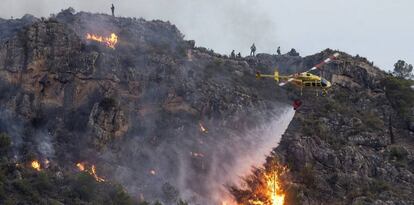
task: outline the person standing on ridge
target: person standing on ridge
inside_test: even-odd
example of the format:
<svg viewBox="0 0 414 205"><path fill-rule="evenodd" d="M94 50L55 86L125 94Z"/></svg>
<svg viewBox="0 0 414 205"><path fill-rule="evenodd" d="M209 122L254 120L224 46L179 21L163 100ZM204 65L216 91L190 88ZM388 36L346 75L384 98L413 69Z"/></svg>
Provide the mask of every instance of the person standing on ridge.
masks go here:
<svg viewBox="0 0 414 205"><path fill-rule="evenodd" d="M251 49L250 57L251 56L255 56L256 48L255 44L253 42L253 44L250 49Z"/></svg>
<svg viewBox="0 0 414 205"><path fill-rule="evenodd" d="M280 55L281 55L281 53L280 46L278 46L277 50L277 54Z"/></svg>
<svg viewBox="0 0 414 205"><path fill-rule="evenodd" d="M115 8L113 4L112 4L111 8L112 14L113 17L114 15Z"/></svg>
<svg viewBox="0 0 414 205"><path fill-rule="evenodd" d="M235 54L235 50L232 50L231 55L230 53L230 58L234 59L236 57Z"/></svg>

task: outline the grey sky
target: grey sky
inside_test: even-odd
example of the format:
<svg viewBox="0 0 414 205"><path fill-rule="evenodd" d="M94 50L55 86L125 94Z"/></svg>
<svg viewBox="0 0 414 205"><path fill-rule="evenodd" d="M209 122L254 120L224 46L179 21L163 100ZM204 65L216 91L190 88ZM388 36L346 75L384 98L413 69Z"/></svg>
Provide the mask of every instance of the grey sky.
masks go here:
<svg viewBox="0 0 414 205"><path fill-rule="evenodd" d="M186 35L186 39L194 39L198 45L210 48L220 53L230 53L232 49L239 51L244 55L248 54L250 45L255 42L259 52L266 52L275 53L277 46L281 46L283 53L293 47L303 56L313 54L327 48L338 49L354 55L359 54L367 57L377 65L386 70L392 69L393 65L398 59L402 59L414 65L414 0L408 0L302 0L2 0L0 10L0 18L20 17L27 12L38 16L48 16L70 6L77 10L110 13L110 3L115 3L116 15L132 17L143 17L147 19L157 19L168 20L176 25Z"/></svg>

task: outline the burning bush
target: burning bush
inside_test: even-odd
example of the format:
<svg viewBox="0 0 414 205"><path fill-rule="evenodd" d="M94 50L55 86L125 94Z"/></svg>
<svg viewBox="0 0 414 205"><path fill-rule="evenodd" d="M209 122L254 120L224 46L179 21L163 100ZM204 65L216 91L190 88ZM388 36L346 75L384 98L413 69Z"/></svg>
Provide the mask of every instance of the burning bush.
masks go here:
<svg viewBox="0 0 414 205"><path fill-rule="evenodd" d="M230 187L230 191L235 198L237 203L245 205L283 205L285 202L285 191L282 185L283 185L281 177L286 174L287 168L283 166L276 162L273 162L270 167L264 168L256 168L253 170L253 174L245 178L243 186L241 189L237 187Z"/></svg>
<svg viewBox="0 0 414 205"><path fill-rule="evenodd" d="M94 34L87 33L86 35L86 39L88 40L95 41L105 44L106 46L110 48L115 49L115 47L118 41L118 36L114 33L110 33L112 34L108 37L106 37Z"/></svg>

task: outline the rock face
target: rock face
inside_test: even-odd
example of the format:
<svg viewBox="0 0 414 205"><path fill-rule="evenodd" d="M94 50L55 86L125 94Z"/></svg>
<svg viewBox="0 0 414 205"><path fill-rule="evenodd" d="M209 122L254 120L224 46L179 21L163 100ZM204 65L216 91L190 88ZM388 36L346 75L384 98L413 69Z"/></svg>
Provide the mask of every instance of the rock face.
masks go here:
<svg viewBox="0 0 414 205"><path fill-rule="evenodd" d="M395 99L389 98L385 84L389 79L386 74L370 64L365 59L354 58L342 53L341 58L325 68L324 75L333 82L334 87L327 97L317 97L312 93L308 93L303 96L303 105L296 113L279 146L271 157L281 160L289 167L292 177L290 184L286 186L291 193L288 204L412 204L414 200L412 193L414 189L413 144L413 133L408 129L402 117L392 105ZM311 58L319 59L333 52L328 50Z"/></svg>
<svg viewBox="0 0 414 205"><path fill-rule="evenodd" d="M27 156L50 160L62 169L72 171L78 161L96 164L99 174L124 185L132 196L139 199L160 200L167 204L173 204L181 197L195 203L204 204L216 203L220 198L218 189L224 190L223 184L240 155L247 156L246 149L255 150L257 145L269 144L252 135L243 133L261 125L287 109L287 95L272 82L259 82L254 77L255 70L243 59L234 60L214 53L204 48L194 48L194 41L185 41L175 26L165 22L139 19L123 18L81 12L75 14L70 10L66 10L48 19L35 20L30 24L18 23L18 30L4 35L0 48L0 109L12 114L17 120L11 121L0 117L0 132L6 132L13 136L14 151L18 160L25 160ZM105 36L115 33L120 38L114 50L102 43L86 40L87 33ZM21 132L12 135L8 128L19 123Z"/></svg>
<svg viewBox="0 0 414 205"><path fill-rule="evenodd" d="M197 204L214 204L221 201L215 189L222 186L235 163L248 150L253 150L261 145L259 136L245 134L267 122L287 109L291 98L298 97L293 88L280 89L273 81L259 81L254 78L256 71L272 72L277 66L283 74L301 71L318 63L333 52L329 50L305 58L295 55L276 56L265 54L245 58L231 59L203 48L196 48L193 41L186 41L175 26L165 22L123 18L66 10L53 17L39 20L27 16L20 20L0 20L0 26L5 32L0 34L0 111L14 117L0 116L0 132L7 132L11 136L17 159L24 160L28 155L51 160L64 170L73 170L73 165L80 161L95 163L103 175L124 185L134 198L158 199L167 204L175 204L180 196ZM273 157L290 166L292 179L289 185L299 204L385 204L412 204L413 178L412 137L386 93L383 82L388 76L363 59L343 54L339 60L327 66L324 75L335 84L328 98L314 97L313 93L304 95L304 105L296 114ZM120 39L114 50L103 44L86 40L87 32L104 36L116 33Z"/></svg>

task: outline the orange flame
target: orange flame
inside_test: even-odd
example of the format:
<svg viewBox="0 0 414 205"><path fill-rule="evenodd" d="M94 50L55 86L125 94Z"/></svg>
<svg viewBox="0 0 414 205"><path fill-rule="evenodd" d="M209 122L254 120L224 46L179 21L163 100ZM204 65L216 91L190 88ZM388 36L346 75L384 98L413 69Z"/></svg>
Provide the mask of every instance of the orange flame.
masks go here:
<svg viewBox="0 0 414 205"><path fill-rule="evenodd" d="M272 175L265 175L266 179L268 192L270 196L272 203L271 205L283 205L284 203L285 195L282 191L281 186L279 179L278 173L274 172L270 174Z"/></svg>
<svg viewBox="0 0 414 205"><path fill-rule="evenodd" d="M208 130L204 127L202 123L200 121L199 125L200 127L200 131L204 133L208 133Z"/></svg>
<svg viewBox="0 0 414 205"><path fill-rule="evenodd" d="M106 180L102 178L98 176L97 177L95 165L94 166L93 164L91 169L92 173L91 173L93 177L94 177L96 181L100 182L104 182Z"/></svg>
<svg viewBox="0 0 414 205"><path fill-rule="evenodd" d="M254 205L284 205L285 201L285 194L282 188L280 177L281 176L287 171L287 168L283 166L278 165L271 171L263 172L262 175L263 183L261 188L256 190L261 197L249 200L248 203Z"/></svg>
<svg viewBox="0 0 414 205"><path fill-rule="evenodd" d="M87 40L91 40L103 43L107 46L113 49L115 49L115 45L116 45L118 41L118 37L115 33L111 33L110 37L105 37L94 34L87 33L86 38Z"/></svg>
<svg viewBox="0 0 414 205"><path fill-rule="evenodd" d="M77 163L76 165L80 171L84 171L85 170L85 166L81 163Z"/></svg>
<svg viewBox="0 0 414 205"><path fill-rule="evenodd" d="M34 160L31 162L31 167L37 171L41 171L41 164L38 162L40 161Z"/></svg>
<svg viewBox="0 0 414 205"><path fill-rule="evenodd" d="M97 166L93 165L88 169L86 165L87 164L81 163L77 163L76 166L78 169L80 171L89 173L90 175L94 177L94 179L98 182L103 182L106 180L103 178L98 176L96 172L96 167Z"/></svg>

